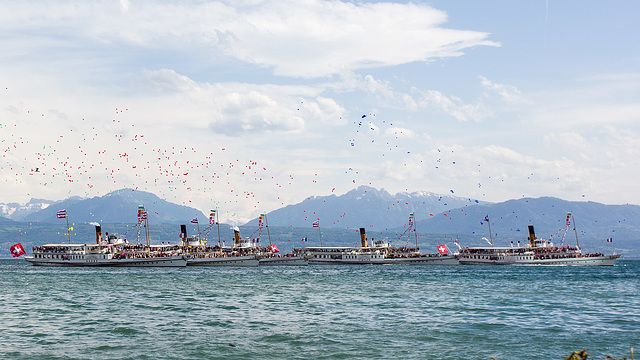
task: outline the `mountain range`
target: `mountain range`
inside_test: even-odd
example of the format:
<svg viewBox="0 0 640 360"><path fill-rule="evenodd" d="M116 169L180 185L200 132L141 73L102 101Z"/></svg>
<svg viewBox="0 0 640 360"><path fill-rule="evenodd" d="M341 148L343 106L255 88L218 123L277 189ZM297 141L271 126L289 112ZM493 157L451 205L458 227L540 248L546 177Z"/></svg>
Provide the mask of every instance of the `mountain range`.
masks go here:
<svg viewBox="0 0 640 360"><path fill-rule="evenodd" d="M17 221L21 221L27 215L44 209L54 203L54 201L39 199L32 199L25 204L13 203L4 203L0 204L0 222L2 218L6 218Z"/></svg>
<svg viewBox="0 0 640 360"><path fill-rule="evenodd" d="M59 210L66 209L70 221L77 223L88 223L92 222L105 223L135 223L137 219L137 212L138 206L143 205L149 214L150 221L157 223L185 223L197 216L201 221L209 218L200 211L191 207L175 204L162 199L151 193L143 191L130 189L123 189L111 192L103 196L90 198L84 198L74 197L56 202L50 202L50 205L42 209L24 214L26 209L19 209L23 214L18 218L11 216L13 220L25 222L60 223L56 215ZM40 203L45 203L40 199Z"/></svg>
<svg viewBox="0 0 640 360"><path fill-rule="evenodd" d="M417 221L416 225L419 232L429 233L478 235L497 241L500 245L507 246L512 241L526 241L528 234L528 226L533 225L537 237L551 239L558 244L565 235L564 243L585 240L605 244L607 239L613 239L617 244L632 242L638 243L640 239L640 205L609 205L593 202L566 201L551 197L525 198L492 204L486 204L458 209L432 216L428 219ZM571 213L570 224L567 225L567 213ZM491 237L489 230L489 225L484 217L489 219L491 227Z"/></svg>
<svg viewBox="0 0 640 360"><path fill-rule="evenodd" d="M289 205L266 214L268 223L275 226L306 227L312 226L313 222L319 219L320 225L325 228L353 228L364 227L382 230L388 230L398 228L408 222L409 214L414 213L417 219L425 219L432 214L437 214L455 209L489 203L472 199L448 195L444 195L428 192L404 192L393 195L383 189L379 190L368 186L361 186L342 195L316 196L308 197L298 204ZM250 221L244 225L257 224L257 218Z"/></svg>
<svg viewBox="0 0 640 360"><path fill-rule="evenodd" d="M490 203L467 198L423 192L389 194L386 190L362 186L341 195L311 196L296 204L283 207L266 213L267 222L276 241L286 239L287 243L293 239L309 237L314 242L319 234L311 225L318 220L326 244L339 245L358 241L357 230L362 227L372 236L395 239L407 229L409 214L414 213L417 231L423 238L444 239L458 237L465 240L466 246L484 245L484 238L498 246L508 246L511 242L526 241L528 234L527 225L534 225L537 237L550 239L556 243L572 243L589 244L591 251L611 252L611 245L605 239L613 239L614 248L640 255L640 205L607 205L599 203L567 201L551 197L516 199L498 203ZM10 217L0 217L0 230L20 231L24 223L36 223L61 225L62 220L57 219L56 212L66 208L71 222L78 224L94 222L109 224L136 224L137 207L144 204L154 224L169 224L160 234L174 233L176 224L188 224L196 215L202 225L208 219L201 211L187 206L171 203L147 192L123 188L100 197L88 198L71 198L57 202L34 199L22 208L13 204L0 204L13 210ZM258 227L257 218L241 226L243 236L251 235ZM572 214L570 227L565 223L568 211ZM45 235L45 226L36 231ZM29 228L33 236L36 228ZM576 228L573 232L574 220Z"/></svg>

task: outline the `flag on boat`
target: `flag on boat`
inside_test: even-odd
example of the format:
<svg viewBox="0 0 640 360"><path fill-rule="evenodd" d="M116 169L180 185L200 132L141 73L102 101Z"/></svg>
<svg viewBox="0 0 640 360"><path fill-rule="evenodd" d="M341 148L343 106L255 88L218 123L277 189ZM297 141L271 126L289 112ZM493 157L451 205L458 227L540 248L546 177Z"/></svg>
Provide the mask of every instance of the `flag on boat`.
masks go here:
<svg viewBox="0 0 640 360"><path fill-rule="evenodd" d="M265 215L264 214L260 214L259 219L259 227L262 227L264 222Z"/></svg>
<svg viewBox="0 0 640 360"><path fill-rule="evenodd" d="M138 220L138 223L141 223L148 219L148 216L144 206L140 205L138 208L137 216Z"/></svg>
<svg viewBox="0 0 640 360"><path fill-rule="evenodd" d="M569 226L571 225L571 221L570 220L572 215L571 213L567 213L566 220L566 225Z"/></svg>
<svg viewBox="0 0 640 360"><path fill-rule="evenodd" d="M24 249L21 244L21 242L10 247L10 251L13 257L18 257L27 253L25 251Z"/></svg>
<svg viewBox="0 0 640 360"><path fill-rule="evenodd" d="M448 249L446 245L438 245L437 247L440 254L445 254L449 253Z"/></svg>
<svg viewBox="0 0 640 360"><path fill-rule="evenodd" d="M67 217L66 209L64 209L57 212L57 218L59 219L63 219Z"/></svg>
<svg viewBox="0 0 640 360"><path fill-rule="evenodd" d="M197 217L193 219L192 218L191 223L198 224L198 220Z"/></svg>
<svg viewBox="0 0 640 360"><path fill-rule="evenodd" d="M209 221L211 225L215 224L216 210L210 210L210 214Z"/></svg>
<svg viewBox="0 0 640 360"><path fill-rule="evenodd" d="M314 221L312 225L314 227L319 227L319 219L315 221Z"/></svg>
<svg viewBox="0 0 640 360"><path fill-rule="evenodd" d="M489 222L489 220L488 215L486 215L483 220L487 222Z"/></svg>
<svg viewBox="0 0 640 360"><path fill-rule="evenodd" d="M607 241L608 242L612 242L612 238L607 238L606 242Z"/></svg>
<svg viewBox="0 0 640 360"><path fill-rule="evenodd" d="M277 253L280 252L280 251L275 244L274 244L267 246L267 249L273 253Z"/></svg>
<svg viewBox="0 0 640 360"><path fill-rule="evenodd" d="M148 215L144 207L140 207L138 210L138 216L137 214L138 222L139 223L141 223L148 219Z"/></svg>

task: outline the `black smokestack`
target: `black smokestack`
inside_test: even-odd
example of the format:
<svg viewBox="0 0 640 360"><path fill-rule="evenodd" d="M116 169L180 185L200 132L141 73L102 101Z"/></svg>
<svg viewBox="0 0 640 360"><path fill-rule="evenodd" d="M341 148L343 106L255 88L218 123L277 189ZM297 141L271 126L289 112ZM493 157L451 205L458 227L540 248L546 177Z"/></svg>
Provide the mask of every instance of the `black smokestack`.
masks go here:
<svg viewBox="0 0 640 360"><path fill-rule="evenodd" d="M186 239L187 236L187 232L186 225L180 225L181 233L181 238Z"/></svg>
<svg viewBox="0 0 640 360"><path fill-rule="evenodd" d="M530 244L532 247L534 244L534 240L536 240L535 232L534 230L534 226L532 225L528 225L529 234L529 238Z"/></svg>
<svg viewBox="0 0 640 360"><path fill-rule="evenodd" d="M360 228L361 244L362 247L367 247L367 240L365 230L364 228Z"/></svg>
<svg viewBox="0 0 640 360"><path fill-rule="evenodd" d="M95 225L96 231L96 244L100 244L101 240L102 242L102 237L101 226L99 225Z"/></svg>

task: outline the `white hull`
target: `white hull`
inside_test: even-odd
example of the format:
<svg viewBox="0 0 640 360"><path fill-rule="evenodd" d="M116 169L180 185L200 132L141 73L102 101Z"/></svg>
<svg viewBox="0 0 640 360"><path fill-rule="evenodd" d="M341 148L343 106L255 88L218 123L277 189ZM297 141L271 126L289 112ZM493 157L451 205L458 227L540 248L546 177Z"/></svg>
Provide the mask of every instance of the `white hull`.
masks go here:
<svg viewBox="0 0 640 360"><path fill-rule="evenodd" d="M570 258L552 259L523 260L516 260L514 265L535 265L558 266L615 266L615 260L621 256L618 253L613 255L591 256Z"/></svg>
<svg viewBox="0 0 640 360"><path fill-rule="evenodd" d="M556 266L611 266L615 265L615 260L621 256L618 254L611 255L589 256L542 259L534 259L530 256L526 257L506 256L499 259L477 259L464 257L460 257L459 261L461 265L533 265Z"/></svg>
<svg viewBox="0 0 640 360"><path fill-rule="evenodd" d="M312 258L307 262L311 265L338 265L343 264L352 265L356 264L360 265L373 264L386 264L387 260L383 258L358 257L356 258L339 259L317 258Z"/></svg>
<svg viewBox="0 0 640 360"><path fill-rule="evenodd" d="M188 264L183 256L154 257L148 258L116 259L96 259L92 256L88 256L84 259L76 259L70 260L46 258L40 258L36 259L32 257L27 257L26 260L35 266L79 267L184 267Z"/></svg>
<svg viewBox="0 0 640 360"><path fill-rule="evenodd" d="M452 255L448 256L426 256L416 257L396 258L392 258L386 259L386 263L390 264L401 265L459 265L460 263L457 257Z"/></svg>
<svg viewBox="0 0 640 360"><path fill-rule="evenodd" d="M259 266L305 266L309 264L309 262L305 256L287 256L283 257L261 258L260 257L259 262Z"/></svg>
<svg viewBox="0 0 640 360"><path fill-rule="evenodd" d="M192 257L187 260L187 266L225 266L248 267L253 267L258 266L259 262L257 257L254 255L250 255L246 256L237 256L202 258L194 258Z"/></svg>
<svg viewBox="0 0 640 360"><path fill-rule="evenodd" d="M510 260L500 259L502 260L477 259L471 259L462 257L458 259L460 265L511 265L515 263L514 261Z"/></svg>

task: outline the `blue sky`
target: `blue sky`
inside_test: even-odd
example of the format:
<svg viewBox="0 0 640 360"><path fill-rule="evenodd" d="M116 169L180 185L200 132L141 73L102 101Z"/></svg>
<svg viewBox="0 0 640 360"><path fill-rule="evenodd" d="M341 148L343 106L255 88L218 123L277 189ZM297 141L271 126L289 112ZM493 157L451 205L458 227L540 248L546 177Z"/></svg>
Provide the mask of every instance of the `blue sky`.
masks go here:
<svg viewBox="0 0 640 360"><path fill-rule="evenodd" d="M495 202L522 197L553 196L568 200L640 204L636 183L640 150L640 50L638 44L638 2L520 1L459 2L225 1L136 2L123 0L80 3L57 1L0 3L0 131L2 202L27 202L30 198L63 199L69 196L97 196L126 187L150 191L170 201L190 205L205 211L217 206L227 221L239 222L312 195L342 194L362 184L397 192L430 191Z"/></svg>

